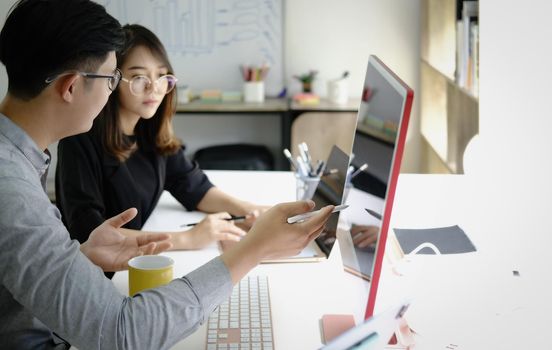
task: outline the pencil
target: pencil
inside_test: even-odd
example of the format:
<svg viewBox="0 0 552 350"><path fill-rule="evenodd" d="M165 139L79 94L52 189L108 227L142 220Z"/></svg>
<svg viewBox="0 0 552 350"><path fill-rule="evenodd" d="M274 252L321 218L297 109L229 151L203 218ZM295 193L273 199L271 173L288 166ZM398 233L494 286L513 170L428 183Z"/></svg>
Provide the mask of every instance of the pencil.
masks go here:
<svg viewBox="0 0 552 350"><path fill-rule="evenodd" d="M246 216L231 216L231 218L225 218L221 220L224 220L229 221L233 221L236 223L242 222L245 221ZM179 226L181 227L188 227L197 225L200 222L196 222L194 223L183 224Z"/></svg>

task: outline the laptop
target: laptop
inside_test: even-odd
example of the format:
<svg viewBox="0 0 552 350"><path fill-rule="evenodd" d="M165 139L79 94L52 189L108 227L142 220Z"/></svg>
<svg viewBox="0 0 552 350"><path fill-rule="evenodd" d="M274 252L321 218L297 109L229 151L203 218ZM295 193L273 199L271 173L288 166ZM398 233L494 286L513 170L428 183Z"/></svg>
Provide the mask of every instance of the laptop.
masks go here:
<svg viewBox="0 0 552 350"><path fill-rule="evenodd" d="M336 206L342 204L349 161L349 155L339 148L338 146L334 145L331 150L324 170L314 193L311 199L315 202L315 206L314 211L328 205L332 205ZM311 262L316 262L324 260L328 258L336 240L336 233L340 213L333 213L326 223L325 227L320 236L308 245L300 254L290 257L265 260L261 263Z"/></svg>
<svg viewBox="0 0 552 350"><path fill-rule="evenodd" d="M315 210L319 209L327 205L332 205L336 206L342 204L346 178L349 161L349 155L339 148L338 146L334 145L331 150L318 184L311 199L315 202ZM262 263L316 262L324 260L328 258L336 240L336 235L339 213L334 213L330 217L326 224L324 229L318 238L311 242L297 255L289 257L263 260ZM219 241L219 248L222 251L237 243L229 241Z"/></svg>

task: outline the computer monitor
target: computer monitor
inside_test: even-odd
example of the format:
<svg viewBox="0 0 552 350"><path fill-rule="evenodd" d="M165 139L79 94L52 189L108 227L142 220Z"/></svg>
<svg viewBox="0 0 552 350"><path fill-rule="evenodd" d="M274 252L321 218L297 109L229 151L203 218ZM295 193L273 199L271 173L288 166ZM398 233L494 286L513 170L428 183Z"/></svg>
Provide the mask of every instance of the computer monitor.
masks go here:
<svg viewBox="0 0 552 350"><path fill-rule="evenodd" d="M358 170L364 163L368 166L365 170L357 172L351 181L352 186L347 187L344 201L350 207L340 214L337 233L344 266L347 271L370 281L365 314L365 319L373 315L378 285L392 210L396 184L399 173L413 97L413 90L408 86L376 56L370 56L367 67L362 93L361 104L359 108L357 127L352 150L353 154L351 165ZM364 248L360 248L356 241L370 236L375 239L374 243Z"/></svg>

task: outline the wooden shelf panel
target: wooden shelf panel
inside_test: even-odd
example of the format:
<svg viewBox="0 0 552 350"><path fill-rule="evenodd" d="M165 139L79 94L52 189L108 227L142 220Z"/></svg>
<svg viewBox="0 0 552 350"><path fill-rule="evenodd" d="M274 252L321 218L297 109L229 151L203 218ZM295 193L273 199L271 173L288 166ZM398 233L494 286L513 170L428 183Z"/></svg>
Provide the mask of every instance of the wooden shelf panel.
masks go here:
<svg viewBox="0 0 552 350"><path fill-rule="evenodd" d="M478 101L471 94L467 94L465 89L461 89L453 82L428 65L422 63L421 68L421 133L434 152L453 173L463 173L463 153L470 139L479 132Z"/></svg>
<svg viewBox="0 0 552 350"><path fill-rule="evenodd" d="M269 112L283 112L288 110L288 99L267 98L264 102L259 103L235 102L204 102L198 99L186 104L178 104L176 108L176 112L191 113L196 112L200 113L211 112L234 112L238 113L249 112L258 112L262 113Z"/></svg>
<svg viewBox="0 0 552 350"><path fill-rule="evenodd" d="M425 65L421 65L421 91L420 95L421 101L420 105L421 109L421 133L441 159L446 160L448 152L447 133L448 128L446 115L447 111L447 100L446 96L447 86L447 81L442 74L436 74L434 70L430 69Z"/></svg>
<svg viewBox="0 0 552 350"><path fill-rule="evenodd" d="M448 128L447 132L448 138L447 157L446 159L451 169L458 173L463 173L463 154L468 143L474 135L478 134L479 130L479 104L470 97L460 90L455 85L447 84L447 124Z"/></svg>
<svg viewBox="0 0 552 350"><path fill-rule="evenodd" d="M421 56L425 61L429 62L441 72L454 81L456 61L456 0L426 0L422 2L422 8L421 12L422 16Z"/></svg>
<svg viewBox="0 0 552 350"><path fill-rule="evenodd" d="M435 73L443 76L444 79L447 80L448 84L454 87L460 91L468 97L472 99L477 103L479 98L471 91L463 87L459 86L457 82L453 79L441 71L436 67L429 62L422 58L421 63L421 64L426 66L426 68L434 70Z"/></svg>

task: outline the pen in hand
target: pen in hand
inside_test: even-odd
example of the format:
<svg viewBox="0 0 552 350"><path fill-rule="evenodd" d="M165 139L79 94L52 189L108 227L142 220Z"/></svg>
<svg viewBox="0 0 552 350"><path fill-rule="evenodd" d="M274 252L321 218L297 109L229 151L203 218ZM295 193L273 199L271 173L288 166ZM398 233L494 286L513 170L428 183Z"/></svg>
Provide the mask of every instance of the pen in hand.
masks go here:
<svg viewBox="0 0 552 350"><path fill-rule="evenodd" d="M245 221L246 217L247 216L233 216L233 215L229 218L225 218L222 220L230 221L234 221L235 223L239 223ZM197 223L193 223L183 224L179 226L181 227L188 227L197 225L200 222L195 222Z"/></svg>
<svg viewBox="0 0 552 350"><path fill-rule="evenodd" d="M367 212L371 215L377 219L381 221L382 219L382 215L378 213L373 210L366 208L365 207L366 212Z"/></svg>
<svg viewBox="0 0 552 350"><path fill-rule="evenodd" d="M287 218L287 223L292 224L305 220L315 215L320 211L318 210L309 212L301 214L300 214ZM342 205L338 205L333 208L332 213L335 213L345 209L350 205L343 204Z"/></svg>

